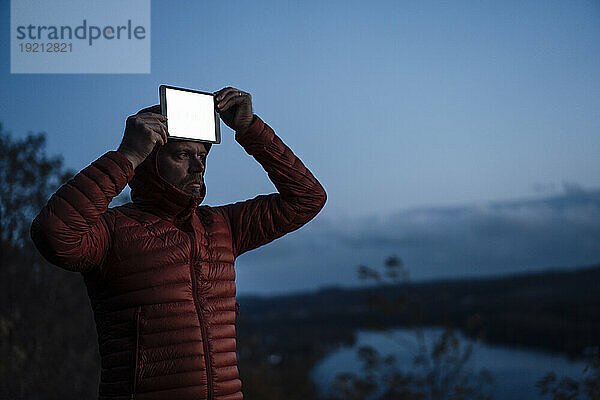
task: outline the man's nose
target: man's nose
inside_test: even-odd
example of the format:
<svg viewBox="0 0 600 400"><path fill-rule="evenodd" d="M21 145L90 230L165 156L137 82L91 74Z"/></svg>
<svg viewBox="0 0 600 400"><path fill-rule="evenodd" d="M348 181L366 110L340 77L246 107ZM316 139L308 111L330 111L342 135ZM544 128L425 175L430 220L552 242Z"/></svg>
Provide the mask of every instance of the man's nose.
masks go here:
<svg viewBox="0 0 600 400"><path fill-rule="evenodd" d="M190 160L189 168L191 172L201 172L203 173L205 169L205 165L200 157L191 157Z"/></svg>

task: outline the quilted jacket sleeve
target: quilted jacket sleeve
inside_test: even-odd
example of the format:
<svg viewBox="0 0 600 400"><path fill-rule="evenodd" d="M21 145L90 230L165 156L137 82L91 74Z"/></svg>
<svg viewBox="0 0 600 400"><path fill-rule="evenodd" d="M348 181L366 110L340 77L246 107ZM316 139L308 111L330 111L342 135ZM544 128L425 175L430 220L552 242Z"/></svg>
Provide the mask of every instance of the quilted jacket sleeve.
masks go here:
<svg viewBox="0 0 600 400"><path fill-rule="evenodd" d="M255 115L252 125L242 134L236 133L235 140L262 165L279 192L266 195L260 195L252 199L219 207L223 212L231 227L234 257L265 244L301 227L317 215L324 206L327 198L325 190L314 176L273 131L268 125Z"/></svg>
<svg viewBox="0 0 600 400"><path fill-rule="evenodd" d="M121 192L133 175L133 166L129 160L116 151L110 151L99 158L58 189L51 197L32 223L30 233L34 243L42 255L50 262L69 271L87 272L101 263L110 242L110 219L107 212L108 206L112 199Z"/></svg>

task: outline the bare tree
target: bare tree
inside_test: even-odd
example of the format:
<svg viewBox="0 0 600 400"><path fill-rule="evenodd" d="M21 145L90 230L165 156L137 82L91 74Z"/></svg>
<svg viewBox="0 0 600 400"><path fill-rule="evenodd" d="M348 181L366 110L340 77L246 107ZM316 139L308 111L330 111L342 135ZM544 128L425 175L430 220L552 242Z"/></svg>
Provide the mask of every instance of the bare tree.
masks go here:
<svg viewBox="0 0 600 400"><path fill-rule="evenodd" d="M554 400L582 400L586 399L593 400L600 400L600 347L588 348L588 355L587 353L588 362L583 372L583 377L578 380L566 377L559 380L554 372L549 372L535 384L539 388L542 395L547 395Z"/></svg>
<svg viewBox="0 0 600 400"><path fill-rule="evenodd" d="M483 369L475 373L469 367L473 349L471 342L462 347L455 330L447 327L430 347L426 342L422 323L417 319L415 330L418 345L417 354L409 371L404 371L396 365L394 355L383 357L371 346L361 346L357 351L362 367L362 374L344 373L338 375L328 395L327 400L350 399L390 400L394 399L419 400L440 400L445 399L468 400L489 400L494 396L486 391L495 382L489 371ZM411 299L399 294L391 297L382 295L380 288L387 284L397 286L408 280L408 273L399 257L391 256L386 259L383 272L363 265L358 268L359 279L367 281L373 281L378 284L372 289L368 298L369 307L374 315L397 315L398 311L407 310ZM377 322L376 318L367 325L370 329L383 330L400 348L407 345Z"/></svg>
<svg viewBox="0 0 600 400"><path fill-rule="evenodd" d="M49 265L39 254L30 241L29 230L32 219L54 191L74 173L64 168L61 157L48 157L45 152L45 133L31 134L21 139L12 137L0 127L0 383L0 399L87 399L97 398L99 358L96 342L96 333L84 285L80 276Z"/></svg>

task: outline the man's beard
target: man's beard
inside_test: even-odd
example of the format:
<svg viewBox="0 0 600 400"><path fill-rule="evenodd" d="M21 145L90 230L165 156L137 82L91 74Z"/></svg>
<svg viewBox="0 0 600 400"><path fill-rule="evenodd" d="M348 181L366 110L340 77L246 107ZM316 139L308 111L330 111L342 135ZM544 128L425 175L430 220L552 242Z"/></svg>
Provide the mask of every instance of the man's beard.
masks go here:
<svg viewBox="0 0 600 400"><path fill-rule="evenodd" d="M190 188L184 191L187 193L195 196L198 197L202 195L202 190L204 186L204 184L203 182L201 187L196 187Z"/></svg>
<svg viewBox="0 0 600 400"><path fill-rule="evenodd" d="M202 190L204 187L204 182L203 178L190 178L183 181L177 185L179 189L188 194L198 197L202 195ZM199 186L190 186L189 183L193 183L202 184Z"/></svg>

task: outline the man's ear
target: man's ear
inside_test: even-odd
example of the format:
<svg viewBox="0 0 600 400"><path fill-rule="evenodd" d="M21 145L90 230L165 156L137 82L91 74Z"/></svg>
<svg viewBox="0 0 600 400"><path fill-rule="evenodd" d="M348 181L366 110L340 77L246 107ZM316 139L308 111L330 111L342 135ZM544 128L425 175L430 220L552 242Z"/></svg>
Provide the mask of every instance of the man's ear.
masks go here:
<svg viewBox="0 0 600 400"><path fill-rule="evenodd" d="M154 105L140 110L137 114L150 112L153 113L161 114L161 106L159 105Z"/></svg>

